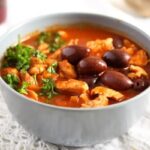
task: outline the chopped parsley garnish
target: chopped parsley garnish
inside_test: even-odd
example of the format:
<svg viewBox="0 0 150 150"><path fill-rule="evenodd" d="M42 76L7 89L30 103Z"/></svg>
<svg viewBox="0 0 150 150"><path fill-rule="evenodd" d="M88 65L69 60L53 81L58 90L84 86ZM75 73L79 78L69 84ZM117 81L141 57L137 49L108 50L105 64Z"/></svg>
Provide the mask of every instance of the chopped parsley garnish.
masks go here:
<svg viewBox="0 0 150 150"><path fill-rule="evenodd" d="M62 38L59 33L54 33L53 38L53 40L50 45L50 52L54 52L58 49L62 47L60 46L62 46L66 43L65 42Z"/></svg>
<svg viewBox="0 0 150 150"><path fill-rule="evenodd" d="M34 56L42 60L45 60L47 56L45 54L38 50L36 50L33 52L33 56Z"/></svg>
<svg viewBox="0 0 150 150"><path fill-rule="evenodd" d="M42 86L40 95L43 95L48 97L49 99L58 94L57 93L56 91L55 93L55 84L53 80L54 79L49 78L41 80L43 81L43 86Z"/></svg>
<svg viewBox="0 0 150 150"><path fill-rule="evenodd" d="M56 74L56 71L58 64L59 63L55 62L50 66L49 66L47 70L49 73Z"/></svg>
<svg viewBox="0 0 150 150"><path fill-rule="evenodd" d="M38 39L38 43L40 44L46 42L46 43L49 42L50 38L50 33L48 32L41 32Z"/></svg>
<svg viewBox="0 0 150 150"><path fill-rule="evenodd" d="M27 82L22 82L22 85L21 86L17 91L22 94L27 94L28 92L27 93L27 88L29 85L29 83Z"/></svg>
<svg viewBox="0 0 150 150"><path fill-rule="evenodd" d="M10 74L5 75L7 76L3 76L3 78L7 84L11 86L12 88L16 89L19 82L18 77L16 75Z"/></svg>
<svg viewBox="0 0 150 150"><path fill-rule="evenodd" d="M33 50L33 48L31 48L31 47L20 44L15 45L17 46L10 47L8 48L4 59L6 61L4 62L6 67L7 66L15 67L19 70L27 70L30 66L30 58L32 54Z"/></svg>
<svg viewBox="0 0 150 150"><path fill-rule="evenodd" d="M49 44L49 48L50 52L54 52L58 49L65 44L65 42L62 38L60 34L56 32L41 32L40 36L39 34L38 42L39 44L44 43L45 43Z"/></svg>

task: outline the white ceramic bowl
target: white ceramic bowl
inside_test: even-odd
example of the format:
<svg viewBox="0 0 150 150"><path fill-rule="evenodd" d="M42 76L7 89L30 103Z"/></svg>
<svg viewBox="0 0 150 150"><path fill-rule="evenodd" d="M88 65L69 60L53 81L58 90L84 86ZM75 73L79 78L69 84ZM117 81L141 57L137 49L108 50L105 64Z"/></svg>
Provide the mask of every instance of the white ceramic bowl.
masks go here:
<svg viewBox="0 0 150 150"><path fill-rule="evenodd" d="M18 93L11 88L0 78L0 82L2 93L5 99L9 109L18 122L28 131L32 133L46 141L53 143L58 144L69 146L82 146L93 145L113 138L119 136L128 131L128 130L143 114L148 101L148 96L149 88L137 96L126 101L116 104L105 107L99 108L91 108L87 109L79 108L68 108L60 107L49 105L32 100ZM32 32L38 29L41 30L48 26L56 24L69 24L81 22L86 22L98 25L112 30L113 31L124 35L131 39L149 52L150 50L150 41L148 36L137 28L130 25L120 20L100 15L88 14L73 13L71 14L59 14L49 15L32 20L26 23L20 25L10 31L2 37L0 42L1 58L4 54L6 48L17 41L17 36L19 35L24 36L28 33Z"/></svg>

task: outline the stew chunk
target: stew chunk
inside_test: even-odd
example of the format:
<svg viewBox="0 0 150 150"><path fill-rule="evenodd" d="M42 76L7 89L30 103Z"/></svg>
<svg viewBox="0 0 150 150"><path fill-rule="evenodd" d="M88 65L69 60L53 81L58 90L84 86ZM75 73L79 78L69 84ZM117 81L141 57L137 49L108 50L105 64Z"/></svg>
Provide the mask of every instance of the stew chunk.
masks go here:
<svg viewBox="0 0 150 150"><path fill-rule="evenodd" d="M88 91L89 88L86 82L81 81L73 79L68 79L70 80L61 81L57 81L56 84L56 89L60 92L64 94L68 94L79 95L83 93Z"/></svg>

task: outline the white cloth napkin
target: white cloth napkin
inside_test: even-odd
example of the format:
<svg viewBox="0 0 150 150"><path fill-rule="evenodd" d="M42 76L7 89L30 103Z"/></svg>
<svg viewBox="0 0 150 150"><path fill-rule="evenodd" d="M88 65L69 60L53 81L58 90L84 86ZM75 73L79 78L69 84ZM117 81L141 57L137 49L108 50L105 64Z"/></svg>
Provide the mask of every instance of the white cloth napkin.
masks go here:
<svg viewBox="0 0 150 150"><path fill-rule="evenodd" d="M77 150L81 149L86 150L150 150L150 104L145 115L130 129L128 133L112 140L106 143L96 145L91 147L79 148L74 148L62 147L44 142L36 137L25 131L14 119L8 110L6 105L1 94L0 95L0 150L59 150L57 149L64 150ZM0 25L0 35L6 31L11 27L18 23L26 20L33 17L42 15L55 13L62 12L89 12L94 13L103 14L119 18L129 22L137 26L143 30L150 35L150 19L135 18L135 17L129 15L122 7L117 7L122 5L122 0L118 1L119 0L106 0L108 1L100 0L77 0L73 1L69 0L56 0L52 1L48 0L29 0L31 1L23 0L8 0L8 17L6 22L2 25Z"/></svg>

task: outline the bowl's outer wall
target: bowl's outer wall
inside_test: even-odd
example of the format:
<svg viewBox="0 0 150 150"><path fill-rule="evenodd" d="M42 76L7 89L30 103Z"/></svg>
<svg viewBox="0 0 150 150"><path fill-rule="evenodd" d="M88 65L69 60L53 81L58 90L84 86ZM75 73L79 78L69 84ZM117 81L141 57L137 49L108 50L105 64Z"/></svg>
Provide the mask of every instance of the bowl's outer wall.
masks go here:
<svg viewBox="0 0 150 150"><path fill-rule="evenodd" d="M91 145L108 140L112 138L120 135L127 131L142 115L145 111L146 106L148 101L148 95L143 95L135 100L125 104L118 107L112 107L109 109L105 109L85 110L83 111L62 109L50 107L33 102L25 98L20 96L14 92L0 79L2 93L5 99L9 109L18 121L21 124L29 131L33 133L37 136L43 139L52 143L70 146L84 146ZM67 24L81 22L87 22L96 24L110 28L118 32L122 33L126 36L128 36L132 39L137 43L145 48L145 49L150 50L150 46L148 37L146 35L135 28L120 21L102 16L86 14L63 14L59 15L52 15L40 18L18 27L14 30L10 31L6 36L4 36L0 43L1 51L1 57L6 48L17 41L16 37L20 34L22 36L26 35L27 33L35 31L37 29L43 29L49 25L58 24Z"/></svg>
<svg viewBox="0 0 150 150"><path fill-rule="evenodd" d="M9 109L18 121L21 124L29 131L33 133L37 136L47 141L58 144L70 146L84 146L91 145L108 140L112 138L120 135L127 131L141 116L144 113L146 104L147 104L148 97L144 96L139 99L137 99L131 103L123 105L120 107L115 107L111 109L100 109L89 111L73 111L47 107L34 103L23 98L18 97L15 93L9 91L7 87L3 85L2 91Z"/></svg>

